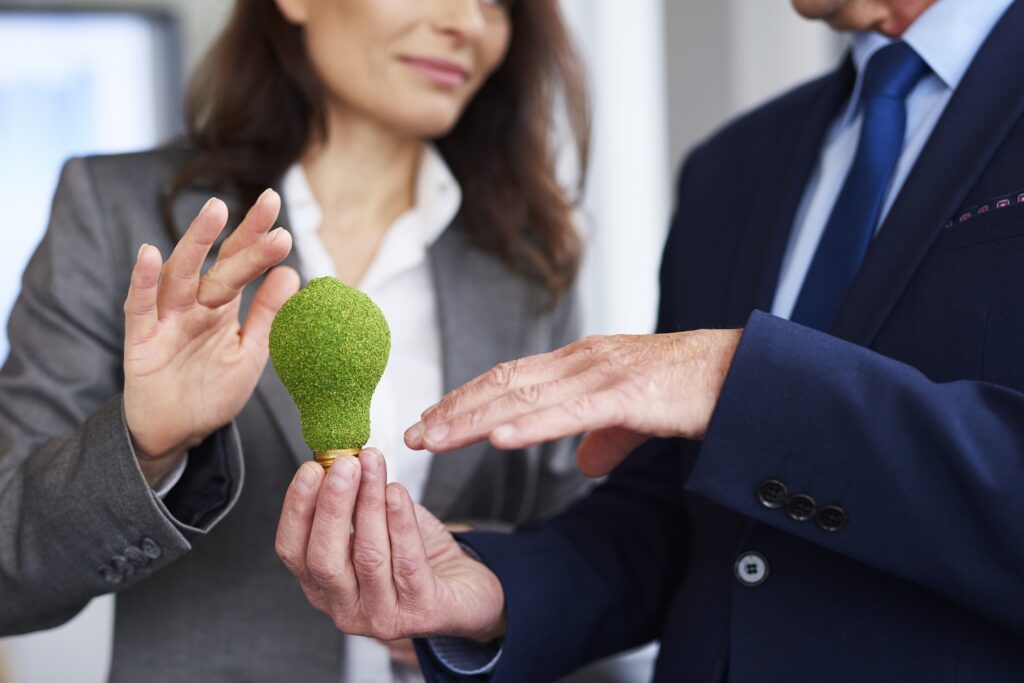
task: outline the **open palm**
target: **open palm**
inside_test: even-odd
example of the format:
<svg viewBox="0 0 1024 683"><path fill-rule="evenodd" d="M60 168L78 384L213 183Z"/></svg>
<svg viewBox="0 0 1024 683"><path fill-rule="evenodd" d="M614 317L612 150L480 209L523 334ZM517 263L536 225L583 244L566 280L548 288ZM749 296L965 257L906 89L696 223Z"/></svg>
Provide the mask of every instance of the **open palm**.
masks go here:
<svg viewBox="0 0 1024 683"><path fill-rule="evenodd" d="M124 386L125 418L143 470L151 484L171 468L185 451L237 416L250 397L267 361L269 328L276 311L298 287L299 277L291 268L277 268L268 273L255 296L244 324L238 322L242 288L284 259L291 248L291 236L281 228L270 231L280 209L280 198L271 189L262 195L239 226L222 244L215 263L204 276L200 271L209 251L228 220L227 206L218 199L209 200L164 264L155 246L145 245L139 251L125 305Z"/></svg>

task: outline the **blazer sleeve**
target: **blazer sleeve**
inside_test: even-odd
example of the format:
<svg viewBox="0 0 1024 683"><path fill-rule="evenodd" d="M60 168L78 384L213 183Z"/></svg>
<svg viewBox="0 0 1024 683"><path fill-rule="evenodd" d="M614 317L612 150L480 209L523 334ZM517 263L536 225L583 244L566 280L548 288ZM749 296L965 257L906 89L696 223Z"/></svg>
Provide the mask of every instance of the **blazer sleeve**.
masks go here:
<svg viewBox="0 0 1024 683"><path fill-rule="evenodd" d="M934 382L915 369L870 350L757 311L748 322L687 488L752 518L891 574L923 585L1024 635L1024 495L1024 394L1002 386L977 381ZM846 513L846 525L839 531L825 531L813 522L799 522L760 504L754 494L761 481L777 479L793 493L806 493L820 506L836 505Z"/></svg>
<svg viewBox="0 0 1024 683"><path fill-rule="evenodd" d="M227 502L199 519L180 519L149 488L138 466L124 418L122 402L123 302L134 257L116 243L87 161L79 159L66 164L54 200L49 228L25 271L22 289L9 321L10 352L0 377L0 636L48 628L70 619L94 596L130 587L181 556L225 514L237 497L242 481L241 446L233 425L217 431L193 452L190 461L216 463ZM185 478L199 489L210 485L191 464Z"/></svg>

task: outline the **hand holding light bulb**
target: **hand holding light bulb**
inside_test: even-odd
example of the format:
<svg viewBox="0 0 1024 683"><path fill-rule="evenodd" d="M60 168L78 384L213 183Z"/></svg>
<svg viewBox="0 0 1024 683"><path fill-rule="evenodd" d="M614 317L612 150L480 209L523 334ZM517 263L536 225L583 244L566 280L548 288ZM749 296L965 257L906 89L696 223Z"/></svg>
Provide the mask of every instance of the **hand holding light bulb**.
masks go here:
<svg viewBox="0 0 1024 683"><path fill-rule="evenodd" d="M164 264L156 247L144 244L138 254L125 304L124 383L124 414L142 471L151 487L177 466L186 451L235 418L250 397L267 362L270 324L279 307L299 286L299 276L291 267L271 269L258 290L243 325L238 322L242 288L282 261L291 250L291 236L281 228L270 231L280 211L280 197L270 189L257 200L237 229L222 243L215 265L204 275L200 271L215 240L227 224L227 205L214 198L205 205Z"/></svg>

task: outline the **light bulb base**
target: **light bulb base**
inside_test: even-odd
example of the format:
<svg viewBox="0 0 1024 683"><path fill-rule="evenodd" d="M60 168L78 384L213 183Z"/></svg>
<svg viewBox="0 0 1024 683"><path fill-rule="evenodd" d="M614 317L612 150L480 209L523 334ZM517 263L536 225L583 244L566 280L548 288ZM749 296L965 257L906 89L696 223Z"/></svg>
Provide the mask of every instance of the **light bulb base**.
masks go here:
<svg viewBox="0 0 1024 683"><path fill-rule="evenodd" d="M347 449L341 449L314 451L314 458L322 467L327 472L337 457L349 456L358 457L361 453L362 448L351 448Z"/></svg>

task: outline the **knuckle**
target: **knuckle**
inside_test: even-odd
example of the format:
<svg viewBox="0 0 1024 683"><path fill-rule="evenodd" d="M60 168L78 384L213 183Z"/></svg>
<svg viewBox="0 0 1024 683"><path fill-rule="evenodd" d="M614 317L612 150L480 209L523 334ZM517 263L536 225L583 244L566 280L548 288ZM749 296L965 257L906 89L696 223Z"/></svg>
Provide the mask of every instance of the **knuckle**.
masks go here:
<svg viewBox="0 0 1024 683"><path fill-rule="evenodd" d="M532 407L538 403L541 395L540 386L535 384L531 384L520 387L512 392L512 399L514 403L528 407Z"/></svg>
<svg viewBox="0 0 1024 683"><path fill-rule="evenodd" d="M365 574L374 574L381 570L385 563L385 555L375 547L362 543L358 543L353 547L352 558L352 563L358 573Z"/></svg>
<svg viewBox="0 0 1024 683"><path fill-rule="evenodd" d="M517 371L516 361L506 361L495 366L489 371L488 378L489 383L498 387L507 388L512 384Z"/></svg>
<svg viewBox="0 0 1024 683"><path fill-rule="evenodd" d="M337 582L341 575L340 567L331 559L318 554L314 554L307 558L306 567L311 578L319 584L333 584Z"/></svg>
<svg viewBox="0 0 1024 683"><path fill-rule="evenodd" d="M396 579L409 580L416 576L422 566L418 559L410 557L397 555L392 557L393 572Z"/></svg>

